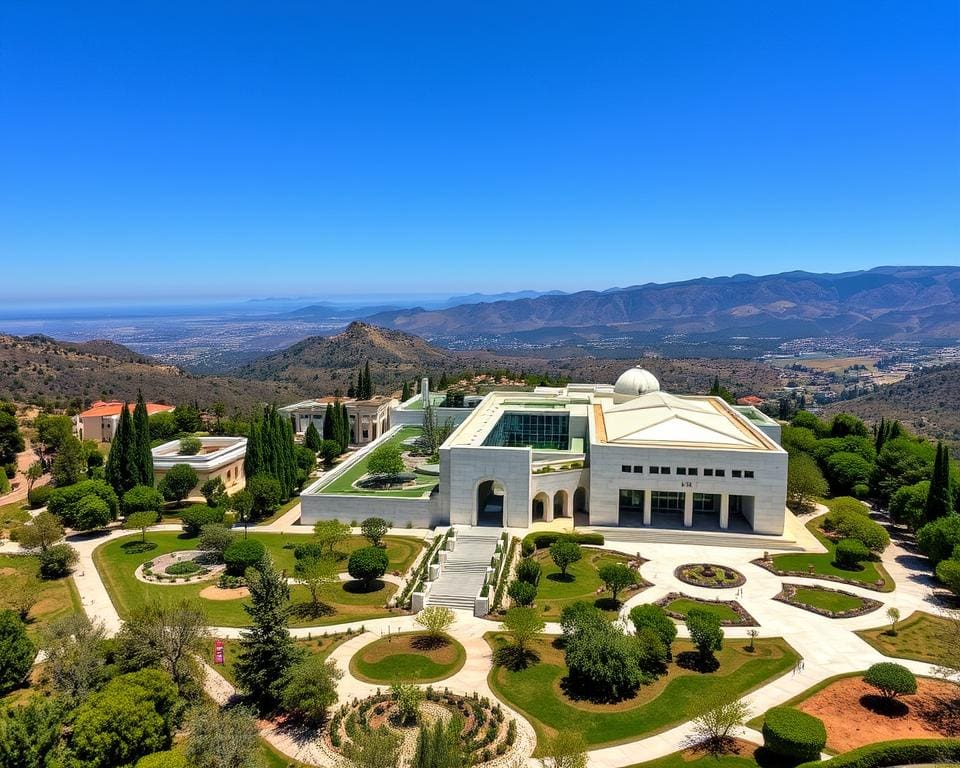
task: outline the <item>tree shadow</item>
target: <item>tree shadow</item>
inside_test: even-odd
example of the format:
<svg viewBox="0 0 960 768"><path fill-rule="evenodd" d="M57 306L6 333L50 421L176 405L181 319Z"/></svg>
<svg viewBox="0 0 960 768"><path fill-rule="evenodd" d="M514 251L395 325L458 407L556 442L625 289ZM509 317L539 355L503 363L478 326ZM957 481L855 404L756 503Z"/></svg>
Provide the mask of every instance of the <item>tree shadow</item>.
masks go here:
<svg viewBox="0 0 960 768"><path fill-rule="evenodd" d="M575 576L569 573L565 574L557 572L558 573L551 573L546 575L547 579L555 582L564 583L571 583L575 581Z"/></svg>
<svg viewBox="0 0 960 768"><path fill-rule="evenodd" d="M909 706L905 703L896 699L874 694L866 694L860 697L859 702L864 708L876 714L887 717L896 718L904 717L908 714L910 710Z"/></svg>
<svg viewBox="0 0 960 768"><path fill-rule="evenodd" d="M290 615L300 619L313 618L332 615L336 613L335 609L326 603L319 602L315 605L312 601L306 601L290 605L289 612Z"/></svg>
<svg viewBox="0 0 960 768"><path fill-rule="evenodd" d="M791 768L805 761L802 759L791 759L779 754L775 753L765 746L760 746L753 752L753 757L760 768Z"/></svg>
<svg viewBox="0 0 960 768"><path fill-rule="evenodd" d="M353 580L342 583L343 591L352 594L369 594L384 589L386 583L378 578L377 580L367 581Z"/></svg>
<svg viewBox="0 0 960 768"><path fill-rule="evenodd" d="M612 704L635 698L638 687L617 695L603 695L597 689L595 681L588 679L581 679L569 674L560 680L560 688L569 699L576 701L588 701L595 704Z"/></svg>
<svg viewBox="0 0 960 768"><path fill-rule="evenodd" d="M128 541L121 544L121 549L127 554L137 554L147 552L157 548L158 544L150 541Z"/></svg>
<svg viewBox="0 0 960 768"><path fill-rule="evenodd" d="M443 635L438 636L428 635L422 635L414 638L411 642L411 647L420 650L434 650L448 646L450 642L449 638Z"/></svg>
<svg viewBox="0 0 960 768"><path fill-rule="evenodd" d="M676 664L681 668L700 673L711 673L720 668L719 660L712 654L705 656L695 651L685 651L680 653L676 657Z"/></svg>
<svg viewBox="0 0 960 768"><path fill-rule="evenodd" d="M594 605L596 608L602 611L619 611L622 605L621 601L618 600L611 597L603 597L595 600Z"/></svg>
<svg viewBox="0 0 960 768"><path fill-rule="evenodd" d="M539 662L540 658L538 654L530 649L521 649L513 645L508 645L498 648L493 655L494 663L507 669L513 672L521 671Z"/></svg>

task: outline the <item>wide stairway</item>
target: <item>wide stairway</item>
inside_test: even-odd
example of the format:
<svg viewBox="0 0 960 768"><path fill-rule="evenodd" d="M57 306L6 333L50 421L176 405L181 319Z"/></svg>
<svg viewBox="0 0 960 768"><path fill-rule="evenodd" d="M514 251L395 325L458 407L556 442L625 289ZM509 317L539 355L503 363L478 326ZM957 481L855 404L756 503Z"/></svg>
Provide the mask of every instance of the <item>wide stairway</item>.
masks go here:
<svg viewBox="0 0 960 768"><path fill-rule="evenodd" d="M805 551L805 547L795 541L782 537L743 533L712 531L700 531L693 529L606 527L591 526L578 529L585 532L594 532L602 534L606 541L617 542L675 544L787 551Z"/></svg>
<svg viewBox="0 0 960 768"><path fill-rule="evenodd" d="M433 585L427 596L426 604L443 606L453 609L473 612L475 598L483 585L487 569L495 552L497 543L501 535L501 529L491 528L457 528L455 550L449 553L441 575Z"/></svg>

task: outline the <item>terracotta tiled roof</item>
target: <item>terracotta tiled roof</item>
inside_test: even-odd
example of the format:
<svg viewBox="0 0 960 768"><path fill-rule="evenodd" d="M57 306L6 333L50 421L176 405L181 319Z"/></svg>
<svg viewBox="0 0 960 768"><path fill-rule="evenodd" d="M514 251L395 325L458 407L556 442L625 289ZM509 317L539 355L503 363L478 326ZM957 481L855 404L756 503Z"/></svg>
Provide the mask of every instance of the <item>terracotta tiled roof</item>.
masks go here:
<svg viewBox="0 0 960 768"><path fill-rule="evenodd" d="M91 408L81 413L79 417L84 418L114 416L119 415L124 404L118 401L106 402L102 401L98 401L92 404ZM155 413L174 410L174 406L152 403L146 403L147 412L151 415ZM132 412L135 404L130 402L127 408Z"/></svg>

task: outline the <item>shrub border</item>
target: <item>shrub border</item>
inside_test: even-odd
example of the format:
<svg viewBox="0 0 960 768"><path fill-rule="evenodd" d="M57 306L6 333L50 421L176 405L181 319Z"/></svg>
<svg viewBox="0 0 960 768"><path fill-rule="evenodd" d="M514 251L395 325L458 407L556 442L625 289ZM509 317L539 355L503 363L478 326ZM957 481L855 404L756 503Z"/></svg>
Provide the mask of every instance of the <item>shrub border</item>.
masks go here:
<svg viewBox="0 0 960 768"><path fill-rule="evenodd" d="M787 583L783 582L781 591L773 599L813 613L834 619L857 617L875 611L883 606L882 602L873 599L860 596L850 592L817 585ZM795 593L798 588L812 589L844 595L863 601L862 605L858 608L836 612L803 603L795 600Z"/></svg>
<svg viewBox="0 0 960 768"><path fill-rule="evenodd" d="M746 583L746 576L736 569L731 567L712 563L687 563L679 566L674 570L674 576L681 582L694 586L712 589L722 589L737 588ZM734 582L722 584L711 584L699 582L691 579L683 575L683 570L699 566L708 566L717 569L722 569L736 574L737 578Z"/></svg>
<svg viewBox="0 0 960 768"><path fill-rule="evenodd" d="M665 607L677 599L684 599L708 605L714 604L723 605L731 609L740 617L740 621L736 622L721 620L720 625L726 627L755 627L760 626L754 617L736 600L706 600L688 595L680 592L671 592L653 603L664 609L666 614L677 621L685 622L685 616L669 610Z"/></svg>
<svg viewBox="0 0 960 768"><path fill-rule="evenodd" d="M881 742L857 748L824 761L812 761L800 764L799 768L883 768L888 766L928 763L960 762L960 738L948 739L906 739Z"/></svg>

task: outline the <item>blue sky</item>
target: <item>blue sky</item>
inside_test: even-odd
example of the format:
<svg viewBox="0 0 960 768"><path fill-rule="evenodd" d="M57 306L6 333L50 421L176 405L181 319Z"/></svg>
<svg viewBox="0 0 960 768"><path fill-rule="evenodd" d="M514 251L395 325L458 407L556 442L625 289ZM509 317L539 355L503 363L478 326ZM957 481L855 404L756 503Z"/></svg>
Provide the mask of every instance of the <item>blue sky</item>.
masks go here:
<svg viewBox="0 0 960 768"><path fill-rule="evenodd" d="M48 3L40 1L0 4L0 295L3 299L300 295L607 287L739 272L840 271L886 264L960 263L960 5L955 2L810 1L796 2L448 3Z"/></svg>

